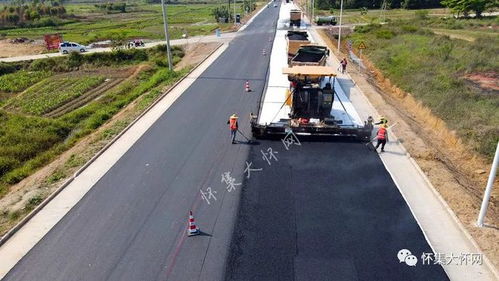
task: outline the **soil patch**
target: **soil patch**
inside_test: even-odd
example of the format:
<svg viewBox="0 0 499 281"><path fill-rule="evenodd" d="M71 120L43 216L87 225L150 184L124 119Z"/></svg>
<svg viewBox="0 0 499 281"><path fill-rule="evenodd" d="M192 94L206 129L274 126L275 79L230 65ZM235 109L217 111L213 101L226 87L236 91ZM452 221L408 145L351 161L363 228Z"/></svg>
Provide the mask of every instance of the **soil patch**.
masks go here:
<svg viewBox="0 0 499 281"><path fill-rule="evenodd" d="M186 67L194 66L200 63L206 56L212 52L222 44L215 42L213 43L206 43L190 44L184 45L185 54L181 62L180 62L175 66L175 70L179 70Z"/></svg>
<svg viewBox="0 0 499 281"><path fill-rule="evenodd" d="M0 58L11 57L41 54L47 51L42 41L38 41L23 43L11 43L9 39L0 40Z"/></svg>
<svg viewBox="0 0 499 281"><path fill-rule="evenodd" d="M482 89L488 91L495 91L497 94L499 90L499 73L495 72L485 72L483 73L473 73L465 75L464 78Z"/></svg>

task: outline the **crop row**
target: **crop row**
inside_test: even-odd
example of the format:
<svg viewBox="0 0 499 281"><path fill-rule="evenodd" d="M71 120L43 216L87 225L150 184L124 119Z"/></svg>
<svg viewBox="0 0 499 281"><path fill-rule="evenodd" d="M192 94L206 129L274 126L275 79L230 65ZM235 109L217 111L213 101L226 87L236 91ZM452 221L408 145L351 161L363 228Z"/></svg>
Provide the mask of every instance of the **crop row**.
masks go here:
<svg viewBox="0 0 499 281"><path fill-rule="evenodd" d="M13 108L24 113L36 115L40 115L50 111L80 96L89 90L103 82L105 78L101 76L86 76L84 77L67 77L63 78L59 77L55 77L45 80L44 83L40 83L28 89L21 95L15 98L9 103L8 107Z"/></svg>

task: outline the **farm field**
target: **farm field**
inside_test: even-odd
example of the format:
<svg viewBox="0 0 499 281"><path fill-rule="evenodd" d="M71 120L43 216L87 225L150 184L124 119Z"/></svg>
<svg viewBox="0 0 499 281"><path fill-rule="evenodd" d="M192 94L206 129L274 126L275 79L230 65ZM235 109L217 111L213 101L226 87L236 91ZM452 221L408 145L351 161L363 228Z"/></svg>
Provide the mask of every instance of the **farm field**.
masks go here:
<svg viewBox="0 0 499 281"><path fill-rule="evenodd" d="M72 75L68 77L58 77L58 76L45 79L30 87L24 92L9 102L5 108L11 110L21 112L26 114L41 115L50 111L80 96L88 91L104 82L105 77L92 75L80 77L75 77Z"/></svg>
<svg viewBox="0 0 499 281"><path fill-rule="evenodd" d="M75 4L67 3L66 7L68 14L74 14L77 18L59 26L32 28L17 28L0 30L0 35L6 38L25 37L32 39L42 39L44 34L59 33L63 36L64 40L87 44L103 40L118 39L132 39L136 38L149 39L164 39L162 13L160 4L151 4L135 3L128 5L126 13L107 13L97 8L92 4ZM169 5L167 10L171 39L181 38L183 33L192 36L210 34L216 29L228 30L232 28L232 24L218 24L211 13L213 8L218 7L218 4L192 4L186 5L177 4ZM244 14L242 10L242 5L238 3L236 13Z"/></svg>

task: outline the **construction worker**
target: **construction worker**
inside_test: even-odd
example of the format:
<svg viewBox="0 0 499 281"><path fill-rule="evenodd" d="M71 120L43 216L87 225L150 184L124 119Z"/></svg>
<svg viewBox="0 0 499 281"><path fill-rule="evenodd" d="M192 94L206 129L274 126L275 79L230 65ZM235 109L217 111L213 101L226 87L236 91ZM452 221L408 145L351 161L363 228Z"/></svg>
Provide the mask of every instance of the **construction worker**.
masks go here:
<svg viewBox="0 0 499 281"><path fill-rule="evenodd" d="M340 64L341 68L341 72L344 74L346 70L347 65L348 63L346 58L343 58L343 60L341 60Z"/></svg>
<svg viewBox="0 0 499 281"><path fill-rule="evenodd" d="M249 116L250 120L250 124L252 124L256 123L257 119L257 115L256 115L251 112Z"/></svg>
<svg viewBox="0 0 499 281"><path fill-rule="evenodd" d="M377 140L377 144L375 148L376 152L378 148L381 144L381 152L384 152L384 148L386 143L388 140L388 133L387 129L388 127L387 125L383 125L378 129L376 138Z"/></svg>
<svg viewBox="0 0 499 281"><path fill-rule="evenodd" d="M388 121L386 118L387 117L381 116L380 117L380 121L376 123L373 124L378 125L387 125Z"/></svg>
<svg viewBox="0 0 499 281"><path fill-rule="evenodd" d="M235 138L238 130L238 124L237 120L238 118L236 114L235 113L230 116L228 121L227 124L229 124L229 128L231 132L232 144L235 144L236 142Z"/></svg>

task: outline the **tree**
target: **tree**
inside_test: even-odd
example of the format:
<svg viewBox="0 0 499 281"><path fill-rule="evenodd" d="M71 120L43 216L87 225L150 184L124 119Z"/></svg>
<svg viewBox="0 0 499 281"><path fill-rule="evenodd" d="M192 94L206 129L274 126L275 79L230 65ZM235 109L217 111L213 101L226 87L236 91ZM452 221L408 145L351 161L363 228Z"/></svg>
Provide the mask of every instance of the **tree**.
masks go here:
<svg viewBox="0 0 499 281"><path fill-rule="evenodd" d="M440 3L449 8L454 12L458 14L462 14L467 15L471 11L475 12L476 17L481 17L482 13L487 9L496 8L499 6L499 2L496 0L445 0Z"/></svg>
<svg viewBox="0 0 499 281"><path fill-rule="evenodd" d="M406 9L417 9L436 8L441 7L441 3L439 2L442 0L404 0L402 4L402 7Z"/></svg>

